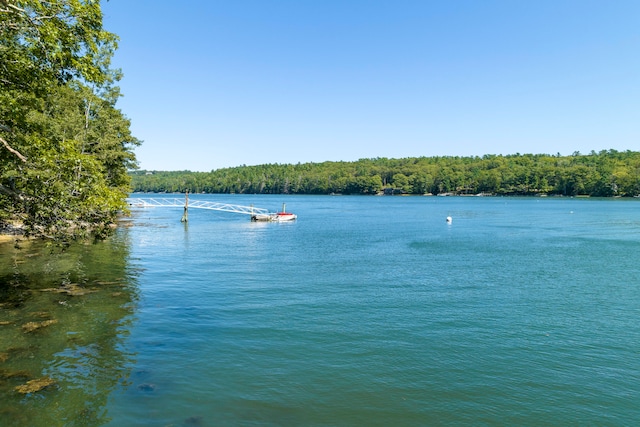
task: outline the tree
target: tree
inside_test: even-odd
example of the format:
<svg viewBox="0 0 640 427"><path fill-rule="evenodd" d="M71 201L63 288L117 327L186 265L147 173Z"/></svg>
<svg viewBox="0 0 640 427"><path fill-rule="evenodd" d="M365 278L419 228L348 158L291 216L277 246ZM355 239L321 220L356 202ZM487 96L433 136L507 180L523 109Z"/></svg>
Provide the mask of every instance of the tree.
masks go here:
<svg viewBox="0 0 640 427"><path fill-rule="evenodd" d="M558 157L546 155L522 155L471 157L448 157L393 159L382 158L360 160L356 162L330 162L289 165L272 164L220 169L209 173L179 172L156 172L136 171L131 174L135 191L184 191L187 184L192 192L202 190L213 193L241 192L246 193L281 193L287 191L293 194L327 194L331 193L376 194L384 188L401 188L410 194L440 193L473 194L481 192L502 195L536 195L540 194L610 196L632 196L640 194L640 152L613 153L605 151L598 154Z"/></svg>
<svg viewBox="0 0 640 427"><path fill-rule="evenodd" d="M427 173L418 173L410 177L411 190L412 194L425 194L430 193L433 185L433 179L431 175Z"/></svg>
<svg viewBox="0 0 640 427"><path fill-rule="evenodd" d="M410 192L411 191L411 187L409 179L410 178L401 173L397 173L393 175L392 180L392 184L394 188L399 189L406 193Z"/></svg>
<svg viewBox="0 0 640 427"><path fill-rule="evenodd" d="M130 122L115 105L121 93L114 84L120 79L120 71L110 69L110 59L117 46L117 36L103 29L100 3L96 0L59 0L55 2L0 0L0 207L3 213L0 223L16 220L23 224L27 234L60 237L75 235L90 229L101 234L107 230L120 210L126 209L125 200L129 191L130 178L126 171L136 166L133 147L141 143L130 134Z"/></svg>

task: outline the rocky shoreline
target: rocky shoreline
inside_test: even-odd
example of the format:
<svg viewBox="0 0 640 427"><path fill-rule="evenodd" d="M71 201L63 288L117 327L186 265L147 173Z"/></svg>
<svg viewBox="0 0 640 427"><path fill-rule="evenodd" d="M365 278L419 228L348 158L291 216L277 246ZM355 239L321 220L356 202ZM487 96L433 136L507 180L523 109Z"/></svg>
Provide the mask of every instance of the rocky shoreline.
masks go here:
<svg viewBox="0 0 640 427"><path fill-rule="evenodd" d="M22 225L14 223L5 223L0 225L0 242L4 242L13 240L24 237L24 230Z"/></svg>

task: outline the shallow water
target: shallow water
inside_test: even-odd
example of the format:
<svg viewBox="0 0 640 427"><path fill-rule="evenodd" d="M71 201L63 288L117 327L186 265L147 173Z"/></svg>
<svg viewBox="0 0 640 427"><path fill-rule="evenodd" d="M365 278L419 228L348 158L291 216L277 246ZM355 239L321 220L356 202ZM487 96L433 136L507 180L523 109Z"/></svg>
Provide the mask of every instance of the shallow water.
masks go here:
<svg viewBox="0 0 640 427"><path fill-rule="evenodd" d="M65 250L35 242L23 242L18 249L12 244L0 245L0 374L0 426L28 426L101 425L107 422L106 407L109 394L129 375L131 356L123 346L133 318L138 292L135 269L128 264L130 243L122 235L106 243L73 246ZM42 390L26 394L15 391L29 381L48 379L54 383Z"/></svg>
<svg viewBox="0 0 640 427"><path fill-rule="evenodd" d="M294 223L252 223L243 215L191 209L188 224L180 224L181 208L136 209L129 225L106 243L73 247L60 254L32 244L20 250L1 246L3 287L0 314L0 357L0 416L9 425L211 426L242 425L631 425L640 418L640 269L637 261L640 248L640 205L637 200L510 198L193 195L208 200L278 209L283 201L300 218ZM51 377L57 384L24 396L14 390L28 378ZM23 324L54 318L57 323L26 333ZM70 289L90 289L91 293L75 295Z"/></svg>

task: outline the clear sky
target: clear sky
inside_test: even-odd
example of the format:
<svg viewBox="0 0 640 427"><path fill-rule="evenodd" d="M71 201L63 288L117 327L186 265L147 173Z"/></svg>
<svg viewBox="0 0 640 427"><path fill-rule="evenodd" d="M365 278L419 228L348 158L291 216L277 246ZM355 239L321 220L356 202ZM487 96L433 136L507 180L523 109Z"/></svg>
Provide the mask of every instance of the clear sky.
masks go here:
<svg viewBox="0 0 640 427"><path fill-rule="evenodd" d="M141 169L206 171L245 164L351 161L363 158L535 153L568 155L613 148L620 151L640 149L640 0L196 0L185 2L158 0L103 0L104 27L121 38L113 63L125 73L120 85L124 95L118 105L131 120L134 135L145 142L136 151Z"/></svg>

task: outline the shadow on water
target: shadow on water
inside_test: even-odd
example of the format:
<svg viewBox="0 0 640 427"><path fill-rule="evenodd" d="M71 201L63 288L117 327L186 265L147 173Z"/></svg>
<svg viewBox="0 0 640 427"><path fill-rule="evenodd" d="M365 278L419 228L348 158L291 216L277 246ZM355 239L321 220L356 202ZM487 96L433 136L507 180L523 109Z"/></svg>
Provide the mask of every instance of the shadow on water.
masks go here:
<svg viewBox="0 0 640 427"><path fill-rule="evenodd" d="M75 244L65 249L48 247L40 242L23 242L18 249L11 243L0 245L0 397L0 425L8 426L94 426L109 422L106 406L110 393L125 382L135 357L124 350L124 343L132 322L138 297L136 268L130 262L127 229L122 229L109 240L93 244Z"/></svg>

